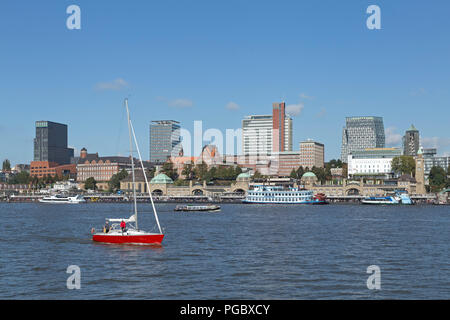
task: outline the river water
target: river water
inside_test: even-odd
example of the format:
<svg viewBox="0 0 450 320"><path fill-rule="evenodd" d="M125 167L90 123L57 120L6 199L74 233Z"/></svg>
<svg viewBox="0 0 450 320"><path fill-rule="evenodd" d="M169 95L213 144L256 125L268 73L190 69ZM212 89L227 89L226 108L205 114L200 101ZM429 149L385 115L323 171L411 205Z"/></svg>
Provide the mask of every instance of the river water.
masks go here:
<svg viewBox="0 0 450 320"><path fill-rule="evenodd" d="M450 206L373 206L349 205L303 206L223 204L220 213L182 213L173 211L175 204L156 204L161 224L166 236L161 247L98 244L91 241L91 227L101 228L105 217L114 218L127 217L132 213L130 204L93 204L69 205L0 203L1 230L0 237L0 299L450 299ZM155 224L150 205L140 204L140 228L150 232ZM79 265L81 289L68 290L66 283L71 274L66 272L69 265ZM380 268L381 290L369 290L367 267L375 265Z"/></svg>

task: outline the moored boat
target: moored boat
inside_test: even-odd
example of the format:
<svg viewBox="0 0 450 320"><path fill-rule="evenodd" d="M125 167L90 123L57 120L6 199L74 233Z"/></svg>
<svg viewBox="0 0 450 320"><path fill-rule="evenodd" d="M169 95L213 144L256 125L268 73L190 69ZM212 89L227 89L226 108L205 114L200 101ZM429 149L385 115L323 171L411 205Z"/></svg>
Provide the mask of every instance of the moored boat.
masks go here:
<svg viewBox="0 0 450 320"><path fill-rule="evenodd" d="M79 195L70 197L71 196L55 195L50 195L52 196L48 196L41 198L43 199L39 199L39 202L43 203L60 204L77 204L86 202L86 201L83 196Z"/></svg>
<svg viewBox="0 0 450 320"><path fill-rule="evenodd" d="M361 202L363 204L386 205L394 205L398 204L411 205L413 204L413 202L409 195L405 192L401 191L397 191L393 194L379 197L368 197L364 198Z"/></svg>
<svg viewBox="0 0 450 320"><path fill-rule="evenodd" d="M386 205L399 204L399 201L394 198L395 197L389 196L385 196L387 197L367 197L362 200L361 201L362 204L377 204Z"/></svg>
<svg viewBox="0 0 450 320"><path fill-rule="evenodd" d="M303 190L299 188L293 187L273 186L259 185L248 191L247 195L243 202L249 204L324 204L328 203L324 194L313 195L313 191L309 190Z"/></svg>
<svg viewBox="0 0 450 320"><path fill-rule="evenodd" d="M198 206L190 205L179 205L175 207L174 211L188 211L192 212L205 211L212 212L216 211L220 211L221 207L217 205L196 205Z"/></svg>

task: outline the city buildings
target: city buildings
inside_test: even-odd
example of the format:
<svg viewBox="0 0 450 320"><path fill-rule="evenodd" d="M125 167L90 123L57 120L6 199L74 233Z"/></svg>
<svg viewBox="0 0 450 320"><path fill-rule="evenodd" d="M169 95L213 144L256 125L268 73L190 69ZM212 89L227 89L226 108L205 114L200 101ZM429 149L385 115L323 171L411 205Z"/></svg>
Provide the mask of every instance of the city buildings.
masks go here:
<svg viewBox="0 0 450 320"><path fill-rule="evenodd" d="M289 177L293 169L297 169L301 166L300 155L300 151L285 151L283 152L279 152L275 154L271 157L271 166L275 166L276 170L276 175L282 177Z"/></svg>
<svg viewBox="0 0 450 320"><path fill-rule="evenodd" d="M265 156L270 155L274 152L292 151L292 118L285 114L285 102L273 103L272 115L253 115L245 117L242 121L242 151L243 155L260 156Z"/></svg>
<svg viewBox="0 0 450 320"><path fill-rule="evenodd" d="M97 153L93 154L89 154L85 148L83 148L80 153L80 157L77 160L76 169L77 167L77 182L85 182L89 178L93 177L96 181L101 182L105 182L109 181L112 177L123 169L127 170L131 170L131 162L129 157L111 156L113 157L99 157ZM135 165L139 165L137 161L135 161Z"/></svg>
<svg viewBox="0 0 450 320"><path fill-rule="evenodd" d="M387 178L392 174L391 163L393 158L402 155L402 151L398 148L369 148L362 151L353 151L349 154L347 159L348 169L348 177L367 176L384 176Z"/></svg>
<svg viewBox="0 0 450 320"><path fill-rule="evenodd" d="M150 162L155 163L161 164L167 161L170 157L182 155L182 149L180 133L180 125L178 121L170 120L161 120L157 121L152 121L150 125Z"/></svg>
<svg viewBox="0 0 450 320"><path fill-rule="evenodd" d="M60 165L56 162L44 161L33 161L30 165L30 176L33 177L42 178L48 176L57 177L55 176L61 177L65 176L72 179L75 179L77 174L77 168L75 164L70 164Z"/></svg>
<svg viewBox="0 0 450 320"><path fill-rule="evenodd" d="M425 149L422 149L422 153L424 165L424 171L425 181L428 181L429 175L432 168L433 167L440 167L447 171L449 166L450 166L450 157L448 156L436 156L437 152L437 149L433 148L429 148Z"/></svg>
<svg viewBox="0 0 450 320"><path fill-rule="evenodd" d="M342 162L347 162L349 154L354 151L361 151L368 148L385 148L385 136L383 118L381 117L365 116L367 117L346 117L346 125L343 129L342 136L341 159Z"/></svg>
<svg viewBox="0 0 450 320"><path fill-rule="evenodd" d="M309 139L300 143L300 151L299 155L300 159L300 165L304 168L308 168L317 167L324 168L324 146L323 144Z"/></svg>
<svg viewBox="0 0 450 320"><path fill-rule="evenodd" d="M34 161L44 161L53 162L62 165L71 163L71 159L74 155L74 150L67 147L68 141L68 132L67 125L48 121L36 121L35 125L36 127L36 136L34 140Z"/></svg>
<svg viewBox="0 0 450 320"><path fill-rule="evenodd" d="M403 153L404 155L413 156L417 156L417 151L418 153L420 143L419 138L419 131L413 126L415 125L411 125L411 127L406 131L404 136L403 137Z"/></svg>

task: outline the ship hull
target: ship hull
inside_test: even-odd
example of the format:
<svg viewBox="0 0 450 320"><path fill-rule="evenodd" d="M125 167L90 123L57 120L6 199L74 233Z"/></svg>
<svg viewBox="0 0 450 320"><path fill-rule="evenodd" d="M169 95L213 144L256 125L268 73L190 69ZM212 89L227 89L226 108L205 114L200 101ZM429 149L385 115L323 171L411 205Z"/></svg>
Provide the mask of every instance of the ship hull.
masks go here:
<svg viewBox="0 0 450 320"><path fill-rule="evenodd" d="M324 205L329 203L327 201L319 200L309 200L293 202L283 201L259 201L243 200L242 203L247 204L277 204L296 205Z"/></svg>
<svg viewBox="0 0 450 320"><path fill-rule="evenodd" d="M134 235L116 235L98 234L94 234L92 240L96 242L106 243L119 244L145 244L143 245L152 244L161 244L163 240L164 236L163 234L156 234Z"/></svg>

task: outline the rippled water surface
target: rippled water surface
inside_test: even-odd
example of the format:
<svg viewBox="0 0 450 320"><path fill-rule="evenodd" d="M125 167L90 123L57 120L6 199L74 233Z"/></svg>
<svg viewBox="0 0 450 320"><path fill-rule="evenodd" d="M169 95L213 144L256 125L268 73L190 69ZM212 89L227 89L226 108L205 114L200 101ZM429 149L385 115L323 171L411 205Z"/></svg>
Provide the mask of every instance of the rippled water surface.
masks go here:
<svg viewBox="0 0 450 320"><path fill-rule="evenodd" d="M74 205L14 204L0 203L1 232L0 237L0 299L423 299L450 299L450 206L401 206L395 207L348 205L308 206L278 206L223 204L220 213L173 213L175 204L157 204L160 220L166 235L161 247L98 244L91 241L90 227L101 227L105 217L128 217L132 209L129 204L92 204ZM81 270L81 290L67 290L66 281L69 276L66 272L68 265L78 265ZM368 276L367 267L371 265L378 265L381 270L381 290L368 290L366 284ZM150 205L140 205L140 227L148 231L155 227Z"/></svg>

